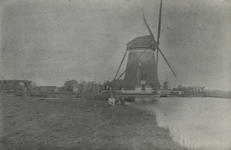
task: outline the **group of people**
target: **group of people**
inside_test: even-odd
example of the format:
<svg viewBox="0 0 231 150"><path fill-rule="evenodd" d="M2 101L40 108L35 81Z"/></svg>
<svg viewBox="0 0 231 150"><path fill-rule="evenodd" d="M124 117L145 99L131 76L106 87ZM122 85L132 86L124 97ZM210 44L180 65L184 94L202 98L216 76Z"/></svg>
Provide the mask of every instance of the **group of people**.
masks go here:
<svg viewBox="0 0 231 150"><path fill-rule="evenodd" d="M115 104L120 105L125 105L125 102L124 97L117 97L115 98L112 94L111 96L108 100L108 103L111 105L117 105Z"/></svg>

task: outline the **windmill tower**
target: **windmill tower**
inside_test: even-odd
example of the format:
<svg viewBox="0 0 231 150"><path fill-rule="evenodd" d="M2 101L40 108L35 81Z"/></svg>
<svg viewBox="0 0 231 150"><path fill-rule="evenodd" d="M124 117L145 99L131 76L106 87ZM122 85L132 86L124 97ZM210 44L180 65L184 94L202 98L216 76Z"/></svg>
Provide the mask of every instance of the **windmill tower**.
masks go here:
<svg viewBox="0 0 231 150"><path fill-rule="evenodd" d="M144 21L150 34L145 36L138 37L127 43L127 48L125 52L122 60L115 76L114 81L116 81L124 74L125 74L124 83L123 82L124 91L129 91L133 93L152 93L153 90L158 90L161 86L159 82L157 68L158 70L158 55L159 51L160 53L172 71L175 76L176 76L170 65L165 57L159 47L159 42L160 34L161 22L162 0L161 0L160 4L159 17L157 42L147 22L143 16ZM122 64L127 53L128 53L128 58L126 70L116 79L116 77Z"/></svg>
<svg viewBox="0 0 231 150"><path fill-rule="evenodd" d="M160 88L160 85L157 73L157 66L155 58L155 51L156 43L152 44L153 42L153 37L149 35L147 36L138 37L134 39L127 44L128 58L124 81L124 90L132 90L145 91L149 89L150 90L156 88Z"/></svg>

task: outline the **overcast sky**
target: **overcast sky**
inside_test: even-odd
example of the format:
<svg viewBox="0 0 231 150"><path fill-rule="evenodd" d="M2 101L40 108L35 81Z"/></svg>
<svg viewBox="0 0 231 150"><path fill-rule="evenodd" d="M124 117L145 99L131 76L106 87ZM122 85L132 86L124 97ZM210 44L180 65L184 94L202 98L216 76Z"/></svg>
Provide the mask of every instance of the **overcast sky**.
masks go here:
<svg viewBox="0 0 231 150"><path fill-rule="evenodd" d="M139 36L148 35L149 33L142 19L143 13L155 37L157 34L159 6L159 0L48 0L1 0L0 5L1 49L0 74L6 79L25 79L34 81L39 85L51 85L62 86L67 79L94 81L100 82L113 79L126 48L126 43ZM178 77L175 77L162 58L160 58L158 72L161 85L168 80L171 88L179 85L186 86L204 86L208 89L214 89L231 90L231 1L227 0L163 0L161 36L160 39L160 47ZM126 68L126 59L121 70L121 73Z"/></svg>

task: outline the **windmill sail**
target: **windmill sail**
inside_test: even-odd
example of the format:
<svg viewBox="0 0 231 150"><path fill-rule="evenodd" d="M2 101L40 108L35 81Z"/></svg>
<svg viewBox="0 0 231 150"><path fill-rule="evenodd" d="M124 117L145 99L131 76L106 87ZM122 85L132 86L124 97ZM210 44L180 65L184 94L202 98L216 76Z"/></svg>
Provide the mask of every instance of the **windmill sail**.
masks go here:
<svg viewBox="0 0 231 150"><path fill-rule="evenodd" d="M157 42L159 46L159 41L161 28L161 20L162 6L162 0L161 0L160 4L159 15L158 30Z"/></svg>

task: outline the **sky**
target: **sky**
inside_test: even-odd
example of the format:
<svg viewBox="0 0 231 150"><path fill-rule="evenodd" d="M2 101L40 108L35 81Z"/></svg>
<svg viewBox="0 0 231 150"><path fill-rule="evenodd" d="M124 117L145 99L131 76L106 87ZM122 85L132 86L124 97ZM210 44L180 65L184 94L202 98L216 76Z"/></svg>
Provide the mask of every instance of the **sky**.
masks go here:
<svg viewBox="0 0 231 150"><path fill-rule="evenodd" d="M141 17L145 17L155 37L157 36L159 9L160 0L48 0L0 0L0 70L0 74L6 79L19 79L35 81L39 86L44 85L49 85L62 86L66 80L74 79L80 82L81 80L101 82L113 79L121 61L128 42L139 36L150 35ZM173 75L163 58L159 57L158 74L160 82L163 86L163 82L168 81L171 89L179 85L186 86L203 86L207 89L231 90L231 22L231 0L163 0L160 42L160 48L169 62L177 76ZM126 58L120 72L125 71L127 60Z"/></svg>

